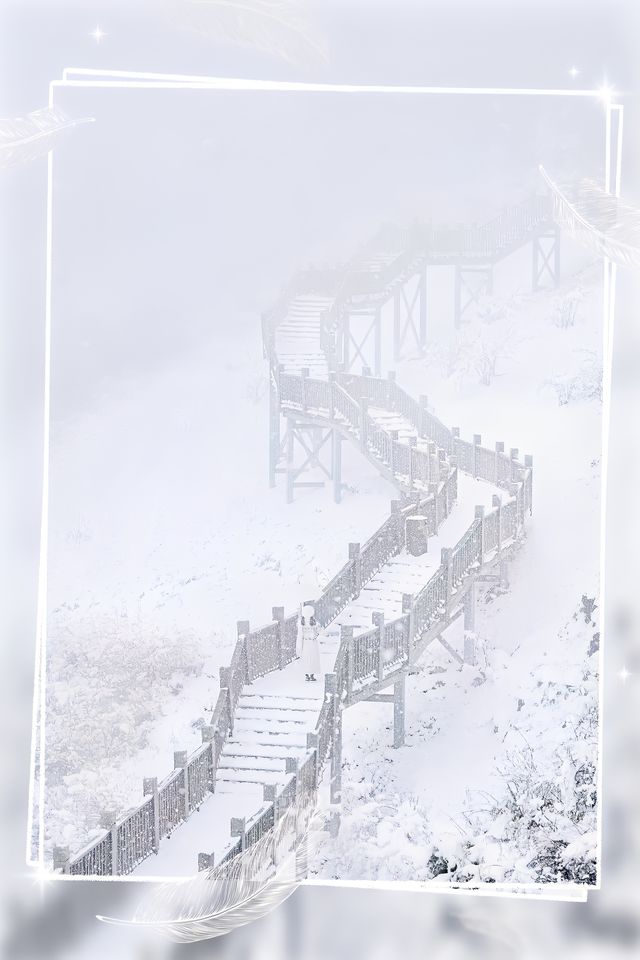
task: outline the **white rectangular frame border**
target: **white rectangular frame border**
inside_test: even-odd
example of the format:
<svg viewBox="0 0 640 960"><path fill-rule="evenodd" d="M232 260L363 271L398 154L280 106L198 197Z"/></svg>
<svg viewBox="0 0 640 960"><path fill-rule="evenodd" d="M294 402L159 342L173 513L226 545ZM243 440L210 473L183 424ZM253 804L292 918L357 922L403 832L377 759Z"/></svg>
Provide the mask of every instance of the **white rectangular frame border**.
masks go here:
<svg viewBox="0 0 640 960"><path fill-rule="evenodd" d="M623 132L623 105L612 103L613 91L608 87L580 90L532 88L412 86L338 84L199 76L68 67L63 70L62 81L50 81L48 105L53 108L56 90L63 88L162 89L233 91L410 95L579 97L599 100L604 104L605 124L605 190L611 194L612 177L615 197L620 197ZM184 877L141 877L123 876L90 878L51 873L46 869L44 855L47 589L51 360L51 311L53 232L53 150L49 150L47 161L46 247L44 371L43 474L32 719L32 728L26 845L26 864L36 868L40 880L143 882L184 881ZM600 549L600 608L605 611L606 508L616 274L616 264L603 256L603 396ZM599 859L595 887L564 884L553 894L536 885L493 885L491 890L476 888L453 889L448 885L415 881L303 881L313 885L507 897L561 901L585 901L589 891L601 888L601 864ZM597 818L598 850L602 850L603 740L603 713L601 709L598 737L598 788L599 798ZM599 707L603 705L604 642L605 632L603 615L599 653ZM33 831L36 820L36 778L38 782L37 811L37 857L34 853ZM611 136L615 118L616 134Z"/></svg>

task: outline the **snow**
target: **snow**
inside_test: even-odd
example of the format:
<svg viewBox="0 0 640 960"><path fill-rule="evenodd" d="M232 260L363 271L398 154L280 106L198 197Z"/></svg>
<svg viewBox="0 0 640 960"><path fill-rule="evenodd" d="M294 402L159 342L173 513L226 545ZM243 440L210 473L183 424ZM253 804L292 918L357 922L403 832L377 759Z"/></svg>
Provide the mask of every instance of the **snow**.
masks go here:
<svg viewBox="0 0 640 960"><path fill-rule="evenodd" d="M47 837L77 849L97 828L97 817L140 800L140 774L161 776L171 768L172 749L193 749L199 742L199 726L216 700L218 667L228 664L240 616L256 624L268 621L272 604L294 609L303 597L317 595L344 561L348 541L364 541L387 515L393 490L354 450L345 449L345 474L351 482L339 507L328 500L330 491L301 493L294 504L285 506L282 490L266 490L266 376L260 356L229 333L227 342L187 358L187 370L164 370L143 386L126 381L77 419L55 424L52 463L49 651L53 662L48 759L55 764L67 735L73 747L79 732L65 728L63 706L94 690L104 669L105 627L143 653L145 636L156 630L172 652L183 639L193 652L177 670L154 671L151 691L144 676L132 678L118 718L97 698L88 734L77 748L77 767L48 788ZM532 738L545 762L559 748L549 729L565 720L560 699L550 708L537 689L540 679L547 698L558 678L581 670L586 654L572 633L560 652L557 629L568 621L584 591L597 597L600 431L598 402L570 385L585 378L584 351L598 360L598 288L586 274L579 283L590 288L572 327L556 323L562 297L573 295L571 282L562 292L513 297L496 322L489 302L484 324L508 322L508 349L495 354L489 376L478 346L481 326L474 321L452 340L444 364L441 350L399 365L399 382L415 396L428 392L431 407L466 438L482 429L485 447L500 439L534 454L534 515L525 545L510 567L511 592L488 595L477 616L479 666L461 668L442 647L430 648L421 671L408 679L406 748L388 750L390 711L379 704L358 704L345 717L345 770L343 831L323 855L319 875L364 879L391 874L393 879L411 879L430 870L424 844L399 837L403 817L387 822L388 811L402 810L442 856L459 858L463 838L469 880L527 876L527 863L515 866L509 842L486 831L469 836L468 795L499 796L505 780L498 771L516 742ZM422 558L398 558L378 575L323 636L323 670L331 671L340 622L370 628L372 612L383 608L388 619L401 613L402 592L414 593L440 561L440 547L453 545L468 528L476 503L490 507L496 488L460 474L458 504ZM235 795L248 818L262 807L262 789L236 771L173 836L138 872L165 876L193 871L197 852L224 850ZM279 749L302 756L310 723L285 723L284 730L263 734L275 715L264 712L260 723L240 717L230 748L246 758L252 749L273 758ZM296 664L255 684L253 690L277 700L278 710L309 691ZM376 825L374 850L345 851L371 817ZM153 722L142 726L134 710L139 699L152 704ZM122 742L105 764L104 739L117 730ZM70 636L81 640L86 659L69 661ZM282 782L282 766L268 766L259 782ZM446 634L455 649L461 642L459 623ZM492 350L506 340L499 328Z"/></svg>
<svg viewBox="0 0 640 960"><path fill-rule="evenodd" d="M486 447L500 439L534 455L533 517L527 521L527 540L510 566L510 589L507 593L488 592L478 604L476 619L478 667L459 666L438 643L430 645L419 671L408 678L406 696L406 746L392 749L391 707L362 702L346 712L344 722L343 812L339 837L327 843L314 867L320 878L408 880L429 879L435 872L405 833L404 823L417 823L427 849L459 869L449 877L457 882L536 882L540 875L531 864L535 853L525 844L526 833L506 835L513 818L503 804L508 778L523 755L534 777L548 777L561 794L570 793L572 780L580 763L597 764L597 720L591 713L598 705L597 658L592 649L596 628L581 622L581 596L598 597L601 441L599 404L582 397L562 406L545 383L550 375L575 376L585 345L596 351L600 327L600 292L597 279L580 277L580 289L587 289L574 328L563 329L552 322L559 303L575 285L569 280L563 290L519 297L512 309L521 331L518 349L497 367L497 376L488 387L465 372L456 378L440 375L431 358L406 361L399 370L398 380L411 394L427 393L436 412L461 427L462 436L481 430ZM592 831L561 813L576 802L572 795L560 802L549 836L569 844L563 855L596 857ZM544 844L533 830L530 843ZM595 811L588 812L587 823L594 823Z"/></svg>

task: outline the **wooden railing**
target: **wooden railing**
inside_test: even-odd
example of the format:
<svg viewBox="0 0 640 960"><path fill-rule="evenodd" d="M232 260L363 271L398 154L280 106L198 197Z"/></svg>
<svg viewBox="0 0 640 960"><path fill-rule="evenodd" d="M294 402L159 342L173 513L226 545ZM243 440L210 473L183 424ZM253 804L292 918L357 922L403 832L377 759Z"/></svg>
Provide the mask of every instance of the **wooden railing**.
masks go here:
<svg viewBox="0 0 640 960"><path fill-rule="evenodd" d="M483 224L445 226L418 222L406 228L388 227L379 234L369 255L379 252L376 245L398 254L377 272L362 268L360 257L335 267L309 267L296 273L271 309L263 314L263 340L266 347L277 327L287 315L290 302L296 297L316 294L336 301L335 310L323 325L324 337L336 326L340 303L359 297L375 297L387 294L421 264L430 260L438 262L495 262L530 237L537 227L552 220L552 202L547 195L535 194L518 204L508 206L495 217ZM361 258L367 260L366 249Z"/></svg>
<svg viewBox="0 0 640 960"><path fill-rule="evenodd" d="M453 449L453 434L424 407L420 407L392 381L378 381L373 402L389 410L401 412L412 405L410 420L417 423L420 436L431 442L427 450L400 440L378 424L368 411L370 386L376 382L376 378L331 373L329 380L314 379L307 376L284 373L278 368L276 374L280 406L283 411L300 412L328 423L345 433L360 444L363 453L404 493L412 493L417 486L424 488L430 484L437 484L446 472L446 457ZM383 390L390 398L390 407L382 394Z"/></svg>
<svg viewBox="0 0 640 960"><path fill-rule="evenodd" d="M402 671L418 649L423 635L436 625L439 631L446 628L456 594L462 591L466 581L486 565L495 562L521 535L532 495L532 464L521 464L516 457L485 449L452 436L453 448L467 451L459 467L508 491L510 499L474 521L452 551L443 553L442 563L398 619L373 626L366 634L342 641L335 666L337 690L343 707L362 699L370 687L378 686ZM209 724L202 729L203 743L190 756L178 751L174 756L174 770L159 784L155 778L144 780L145 799L102 835L64 864L65 873L87 875L120 875L132 872L147 856L159 850L160 842L198 807L213 789L223 744L231 732L238 699L246 684L291 662L296 656L297 614L285 618L283 608L274 608L272 622L252 632L247 621L238 622L238 638L229 668L221 668L221 689ZM329 583L315 604L319 624L325 628L391 558L404 549L406 519L416 513L429 518L429 535L434 535L457 497L457 467L448 465L448 472L432 493L401 506L398 501L384 523L360 549L352 549L349 561ZM328 697L320 712L314 740L310 740L309 764L313 758L315 786L330 749L335 703ZM242 827L244 843L254 842L273 820L275 805L281 810L294 801L298 782L293 775L283 793L268 803L257 819Z"/></svg>

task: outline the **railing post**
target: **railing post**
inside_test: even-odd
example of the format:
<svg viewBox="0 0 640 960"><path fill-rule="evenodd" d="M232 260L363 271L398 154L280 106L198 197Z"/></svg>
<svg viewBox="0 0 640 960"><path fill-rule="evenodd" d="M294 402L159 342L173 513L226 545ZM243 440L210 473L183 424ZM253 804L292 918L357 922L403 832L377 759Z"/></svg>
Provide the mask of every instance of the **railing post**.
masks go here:
<svg viewBox="0 0 640 960"><path fill-rule="evenodd" d="M384 677L384 651L385 629L385 618L383 612L376 611L372 613L372 623L377 629L379 638L378 647L377 677L380 682Z"/></svg>
<svg viewBox="0 0 640 960"><path fill-rule="evenodd" d="M243 852L246 848L246 821L244 817L238 818L232 817L230 823L230 833L231 837L239 837L241 841L241 849Z"/></svg>
<svg viewBox="0 0 640 960"><path fill-rule="evenodd" d="M447 476L447 469L446 454L443 448L439 447L437 449L438 463L438 477L446 480ZM450 511L449 506L448 484L445 481L443 492L445 508L445 518L448 517Z"/></svg>
<svg viewBox="0 0 640 960"><path fill-rule="evenodd" d="M395 474L395 449L398 442L399 433L398 430L391 430L389 432L391 440L390 449L390 464L389 464L392 474Z"/></svg>
<svg viewBox="0 0 640 960"><path fill-rule="evenodd" d="M201 733L202 743L209 743L209 753L211 764L210 771L210 775L208 779L208 789L212 792L214 792L215 773L215 756L214 751L215 737L214 728L210 725L203 725L201 728Z"/></svg>
<svg viewBox="0 0 640 960"><path fill-rule="evenodd" d="M152 802L153 841L153 851L156 855L159 851L160 841L160 817L158 783L157 777L143 778L143 796L152 796Z"/></svg>
<svg viewBox="0 0 640 960"><path fill-rule="evenodd" d="M437 445L432 441L428 441L428 448L430 467L430 483L438 484L440 479L440 461L437 452Z"/></svg>
<svg viewBox="0 0 640 960"><path fill-rule="evenodd" d="M457 441L459 440L460 434L460 428L456 426L451 427L451 455L456 457L457 462L459 463L458 445Z"/></svg>
<svg viewBox="0 0 640 960"><path fill-rule="evenodd" d="M492 507L497 511L497 555L500 559L502 548L502 537L501 522L502 524L501 508L502 502L500 496L494 494L492 497Z"/></svg>
<svg viewBox="0 0 640 960"><path fill-rule="evenodd" d="M345 645L347 656L346 672L347 680L347 699L350 699L352 695L354 674L354 649L353 626L342 624L340 626L340 643Z"/></svg>
<svg viewBox="0 0 640 960"><path fill-rule="evenodd" d="M411 436L413 437L409 437L409 486L410 490L413 490L414 484L414 452L417 447L417 437Z"/></svg>
<svg viewBox="0 0 640 960"><path fill-rule="evenodd" d="M484 558L484 542L485 538L484 525L484 511L485 509L483 505L476 505L474 514L476 520L480 521L480 564L482 565Z"/></svg>
<svg viewBox="0 0 640 960"><path fill-rule="evenodd" d="M187 819L190 813L189 783L188 782L188 754L186 750L174 751L174 769L183 768L183 780L184 786L182 791L183 797L183 806L184 818Z"/></svg>
<svg viewBox="0 0 640 960"><path fill-rule="evenodd" d="M331 740L332 744L331 755L330 788L330 802L335 805L341 802L342 741L342 714L336 674L325 674L325 696L333 700L333 726Z"/></svg>
<svg viewBox="0 0 640 960"><path fill-rule="evenodd" d="M517 480L517 470L518 466L517 461L519 451L518 448L511 448L510 451L511 471L511 475L510 479L513 481Z"/></svg>
<svg viewBox="0 0 640 960"><path fill-rule="evenodd" d="M302 381L301 385L302 401L302 409L305 414L307 411L307 386L306 382L309 376L309 368L301 368L301 377Z"/></svg>
<svg viewBox="0 0 640 960"><path fill-rule="evenodd" d="M220 689L222 690L226 689L227 693L227 707L229 718L229 728L231 733L233 733L233 710L234 706L233 702L232 683L232 672L230 667L220 667L219 672L219 679Z"/></svg>
<svg viewBox="0 0 640 960"><path fill-rule="evenodd" d="M285 664L283 645L283 624L285 611L283 606L274 606L272 609L272 619L277 623L276 632L277 657L280 670L284 668Z"/></svg>
<svg viewBox="0 0 640 960"><path fill-rule="evenodd" d="M353 561L354 579L354 583L355 597L360 594L362 587L362 568L361 547L359 542L351 542L348 547L349 553L349 559Z"/></svg>
<svg viewBox="0 0 640 960"><path fill-rule="evenodd" d="M477 434L473 434L473 476L478 478L478 470L479 450L481 443L481 435Z"/></svg>
<svg viewBox="0 0 640 960"><path fill-rule="evenodd" d="M524 458L525 469L526 467L529 471L529 475L525 480L525 485L527 492L527 498L530 516L532 513L532 484L533 462L533 456L528 454Z"/></svg>
<svg viewBox="0 0 640 960"><path fill-rule="evenodd" d="M251 683L253 676L253 665L251 657L252 653L248 639L250 632L250 622L247 620L237 620L237 637L238 641L244 640L246 669L246 675L244 679L246 683Z"/></svg>
<svg viewBox="0 0 640 960"><path fill-rule="evenodd" d="M115 822L110 828L111 848L111 873L114 877L118 875L119 858L118 835L118 827Z"/></svg>
<svg viewBox="0 0 640 960"><path fill-rule="evenodd" d="M70 857L70 851L69 847L53 846L53 867L54 871L61 870L64 874L68 873L68 864Z"/></svg>
<svg viewBox="0 0 640 960"><path fill-rule="evenodd" d="M445 568L446 586L446 612L448 613L451 601L453 590L453 576L452 553L452 548L441 548L441 565Z"/></svg>
<svg viewBox="0 0 640 960"><path fill-rule="evenodd" d="M498 483L500 476L499 464L500 458L504 453L504 442L500 441L495 443L495 482Z"/></svg>

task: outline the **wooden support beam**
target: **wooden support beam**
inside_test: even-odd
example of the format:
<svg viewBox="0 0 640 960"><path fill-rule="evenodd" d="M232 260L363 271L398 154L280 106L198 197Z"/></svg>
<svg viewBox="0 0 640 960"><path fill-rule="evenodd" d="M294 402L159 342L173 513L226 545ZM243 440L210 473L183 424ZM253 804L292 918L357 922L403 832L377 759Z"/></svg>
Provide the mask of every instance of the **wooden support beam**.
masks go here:
<svg viewBox="0 0 640 960"><path fill-rule="evenodd" d="M440 634L437 638L440 643L443 647L460 665L464 665L464 660L445 638Z"/></svg>
<svg viewBox="0 0 640 960"><path fill-rule="evenodd" d="M160 808L158 786L158 777L143 778L143 796L152 796L152 820L153 842L153 852L157 854L159 852L160 840Z"/></svg>
<svg viewBox="0 0 640 960"><path fill-rule="evenodd" d="M378 692L362 698L363 702L382 703L389 704L394 703L395 698L393 693L384 694Z"/></svg>
<svg viewBox="0 0 640 960"><path fill-rule="evenodd" d="M400 679L394 683L394 704L393 709L394 739L393 744L394 748L398 748L404 745L405 741L405 698L406 676L403 671Z"/></svg>
<svg viewBox="0 0 640 960"><path fill-rule="evenodd" d="M427 279L427 273L428 267L426 261L420 275L420 310L419 333L419 347L423 351L427 343L427 296L428 292Z"/></svg>
<svg viewBox="0 0 640 960"><path fill-rule="evenodd" d="M342 708L338 691L336 674L325 674L325 696L330 698L333 702L333 723L331 745L330 797L330 803L341 803L342 767Z"/></svg>
<svg viewBox="0 0 640 960"><path fill-rule="evenodd" d="M338 429L332 429L332 464L333 486L333 495L335 503L341 503L343 486L342 483L342 438Z"/></svg>

